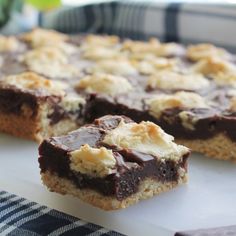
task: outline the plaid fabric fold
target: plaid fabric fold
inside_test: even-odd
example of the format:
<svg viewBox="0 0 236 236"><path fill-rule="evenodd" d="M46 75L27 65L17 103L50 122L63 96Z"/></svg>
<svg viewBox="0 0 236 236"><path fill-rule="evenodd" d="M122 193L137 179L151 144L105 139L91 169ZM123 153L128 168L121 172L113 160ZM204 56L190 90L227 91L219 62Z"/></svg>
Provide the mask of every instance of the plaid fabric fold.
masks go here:
<svg viewBox="0 0 236 236"><path fill-rule="evenodd" d="M225 47L236 52L236 33L235 29L236 17L235 13L236 5L232 4L203 4L179 2L177 3L162 3L154 1L113 1L86 5L74 7L66 7L50 13L43 14L41 21L41 26L48 28L52 28L67 33L76 33L80 32L106 34L115 34L119 36L145 40L153 36L159 38L164 41L174 41L184 43L193 43L206 42L213 43L217 45Z"/></svg>
<svg viewBox="0 0 236 236"><path fill-rule="evenodd" d="M120 234L115 232L87 222L83 221L79 219L60 212L30 201L5 191L0 191L0 235L19 236L17 235L32 236L46 235L55 236L61 235L65 236L69 236L78 235L83 236L87 235L92 236L123 236Z"/></svg>

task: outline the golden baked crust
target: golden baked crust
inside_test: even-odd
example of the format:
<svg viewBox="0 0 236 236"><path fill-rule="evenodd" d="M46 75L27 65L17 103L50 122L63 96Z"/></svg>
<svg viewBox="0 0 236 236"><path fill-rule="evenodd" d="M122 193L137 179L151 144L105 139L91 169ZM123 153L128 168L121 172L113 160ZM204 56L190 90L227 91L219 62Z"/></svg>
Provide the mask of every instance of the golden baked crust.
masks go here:
<svg viewBox="0 0 236 236"><path fill-rule="evenodd" d="M88 203L107 211L120 209L125 208L138 202L141 200L147 199L164 192L168 191L173 188L179 185L187 182L187 175L186 173L181 176L177 182L161 183L155 180L148 178L140 184L138 192L123 200L119 201L113 197L104 196L97 192L93 190L87 189L79 189L70 181L64 178L59 177L55 174L51 173L47 171L47 172L41 174L42 182L47 186L49 190L62 194L68 194L77 197L81 200Z"/></svg>
<svg viewBox="0 0 236 236"><path fill-rule="evenodd" d="M209 58L215 58L230 59L230 55L227 51L222 48L216 47L214 45L204 43L206 44L189 45L187 48L187 57L192 60L195 61L196 61Z"/></svg>
<svg viewBox="0 0 236 236"><path fill-rule="evenodd" d="M148 75L155 75L155 74L160 72L161 71L176 71L180 70L181 61L179 59L173 58L167 58L163 57L151 58L146 57L146 58L140 61L133 61L133 64L141 74Z"/></svg>
<svg viewBox="0 0 236 236"><path fill-rule="evenodd" d="M15 75L11 75L3 78L2 81L5 85L13 86L19 89L30 91L44 90L46 92L50 94L59 96L63 96L65 95L65 91L63 91L67 88L67 84L64 83L59 81L53 81L45 78L33 72L26 72L19 74Z"/></svg>
<svg viewBox="0 0 236 236"><path fill-rule="evenodd" d="M119 37L117 36L112 35L112 36L105 35L99 36L101 35L87 35L84 40L85 45L86 44L100 46L106 47L110 47L116 45L119 41Z"/></svg>
<svg viewBox="0 0 236 236"><path fill-rule="evenodd" d="M179 160L183 155L189 152L189 151L186 147L179 145L174 144L174 137L165 133L159 126L151 122L147 121L147 122L143 121L139 123L126 123L122 120L116 128L112 130L107 132L103 139L103 143L107 144L110 146L115 146L119 148L130 149L138 151L142 153L146 153L160 158L167 159Z"/></svg>
<svg viewBox="0 0 236 236"><path fill-rule="evenodd" d="M101 60L96 63L91 69L91 72L94 73L105 73L114 75L127 76L134 76L138 74L138 72L136 69L128 59L118 58L120 59L114 60Z"/></svg>
<svg viewBox="0 0 236 236"><path fill-rule="evenodd" d="M199 61L195 64L193 65L192 70L193 72L200 73L204 75L216 75L219 73L227 73L236 70L236 66L232 63L221 58L215 57L208 57L210 58L206 58Z"/></svg>
<svg viewBox="0 0 236 236"><path fill-rule="evenodd" d="M21 37L25 41L30 43L32 47L37 48L35 47L48 46L53 46L59 43L66 41L68 38L68 36L66 35L53 30L49 30L38 28L36 28L31 31L27 33L22 34Z"/></svg>
<svg viewBox="0 0 236 236"><path fill-rule="evenodd" d="M207 102L206 101L203 97L196 93L190 92L186 92L182 91L174 94L169 95L165 94L157 95L152 98L147 100L146 102L149 106L149 113L153 115L154 117L158 118L161 116L162 112L166 110L166 109L175 108L207 108L208 106Z"/></svg>
<svg viewBox="0 0 236 236"><path fill-rule="evenodd" d="M29 113L25 116L21 116L13 114L9 114L1 112L0 113L0 131L3 132L19 137L32 140L39 141L37 136L39 128L38 127L38 123L37 118L32 118L29 114L31 113Z"/></svg>
<svg viewBox="0 0 236 236"><path fill-rule="evenodd" d="M182 145L184 145L188 147L192 150L206 155L207 156L215 159L231 161L236 162L236 146L234 141L233 141L223 133L221 133L207 139L196 139L192 140L180 139L176 139L176 142Z"/></svg>
<svg viewBox="0 0 236 236"><path fill-rule="evenodd" d="M205 78L200 74L193 74L195 73L189 74L183 74L171 71L166 70L162 70L164 71L156 72L154 75L150 76L147 82L147 86L152 89L173 89L194 90L203 89L209 86L210 84L209 80Z"/></svg>
<svg viewBox="0 0 236 236"><path fill-rule="evenodd" d="M111 173L114 168L115 168L116 160L112 152L112 150L108 149L105 147L95 148L91 147L87 144L86 144L82 146L77 150L70 152L70 169L74 171L79 172L83 174L87 174L90 176L102 177L106 176Z"/></svg>
<svg viewBox="0 0 236 236"><path fill-rule="evenodd" d="M132 86L126 78L120 76L116 76L109 74L103 74L98 73L100 74L87 75L89 76L84 77L76 84L76 88L84 90L90 93L91 92L103 93L104 94L113 95L127 92L131 90L132 90Z"/></svg>
<svg viewBox="0 0 236 236"><path fill-rule="evenodd" d="M8 37L0 35L0 52L10 52L17 51L20 47L20 43L15 37L11 36Z"/></svg>
<svg viewBox="0 0 236 236"><path fill-rule="evenodd" d="M19 57L19 60L27 65L30 70L51 78L70 78L74 76L78 76L80 73L79 69L69 63L68 58L68 57L63 51L56 47L52 47L46 46L48 47L42 47L31 50L25 53Z"/></svg>

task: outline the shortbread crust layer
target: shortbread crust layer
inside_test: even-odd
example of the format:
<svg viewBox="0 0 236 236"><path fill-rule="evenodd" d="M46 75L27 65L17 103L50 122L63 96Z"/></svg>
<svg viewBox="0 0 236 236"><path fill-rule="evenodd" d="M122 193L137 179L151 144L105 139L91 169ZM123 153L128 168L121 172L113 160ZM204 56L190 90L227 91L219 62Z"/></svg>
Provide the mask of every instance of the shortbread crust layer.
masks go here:
<svg viewBox="0 0 236 236"><path fill-rule="evenodd" d="M60 177L56 174L48 172L44 172L41 177L43 182L47 187L51 191L56 192L64 195L68 194L78 198L85 202L102 209L108 211L121 209L129 207L131 205L135 204L141 200L151 198L154 196L170 190L176 187L181 184L187 183L187 175L182 176L177 182L160 183L150 178L143 181L140 185L137 193L133 194L127 198L120 201L115 198L111 196L105 196L93 190L87 189L78 189L75 184L66 178Z"/></svg>
<svg viewBox="0 0 236 236"><path fill-rule="evenodd" d="M228 138L224 133L221 133L211 138L205 139L204 140L200 139L189 140L183 139L176 139L176 142L182 145L184 145L188 147L193 151L198 152L204 154L209 157L216 159L229 161L236 162L236 149L235 142Z"/></svg>

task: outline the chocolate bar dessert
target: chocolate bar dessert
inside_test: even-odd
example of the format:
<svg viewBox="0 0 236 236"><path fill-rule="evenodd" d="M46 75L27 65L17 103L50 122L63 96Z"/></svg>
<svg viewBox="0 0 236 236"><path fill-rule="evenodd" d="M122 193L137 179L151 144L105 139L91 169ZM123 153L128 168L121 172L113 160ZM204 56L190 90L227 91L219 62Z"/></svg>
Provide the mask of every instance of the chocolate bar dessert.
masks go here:
<svg viewBox="0 0 236 236"><path fill-rule="evenodd" d="M112 116L108 115L95 120L93 123L84 126L64 136L50 138L43 141L39 148L39 159L42 181L50 190L63 194L69 194L77 197L82 200L105 210L113 210L127 207L132 204L137 203L139 200L149 198L162 192L167 191L187 181L187 160L190 152L188 148L178 145L173 142L174 138L166 133L157 125L148 121L144 121L137 123L126 117L122 116Z"/></svg>
<svg viewBox="0 0 236 236"><path fill-rule="evenodd" d="M222 48L209 44L201 44L185 46L175 43L162 43L157 39L153 38L148 41L138 41L127 39L122 39L116 36L98 35L76 35L70 36L51 30L36 29L18 36L0 36L0 130L14 135L39 141L45 138L65 134L104 115L126 115L136 122L149 121L161 126L164 131L174 136L177 142L187 146L193 150L214 158L225 160L236 160L236 63L235 56Z"/></svg>

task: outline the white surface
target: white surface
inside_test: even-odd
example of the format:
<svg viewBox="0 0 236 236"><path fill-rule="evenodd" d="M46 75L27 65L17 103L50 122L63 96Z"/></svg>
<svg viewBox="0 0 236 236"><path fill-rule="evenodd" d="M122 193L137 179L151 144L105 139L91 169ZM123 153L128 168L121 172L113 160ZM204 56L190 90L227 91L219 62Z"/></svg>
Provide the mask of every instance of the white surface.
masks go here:
<svg viewBox="0 0 236 236"><path fill-rule="evenodd" d="M87 205L72 197L67 197L47 191L42 185L40 179L37 157L37 144L27 141L0 134L0 188L64 212L78 217L84 220L98 224L125 234L134 235L150 235L172 236L175 230L183 230L222 226L236 224L236 209L235 205L236 193L236 165L228 162L212 160L196 154L192 155L189 168L190 175L188 184L140 203L124 210L112 212L105 212Z"/></svg>

